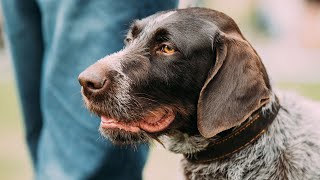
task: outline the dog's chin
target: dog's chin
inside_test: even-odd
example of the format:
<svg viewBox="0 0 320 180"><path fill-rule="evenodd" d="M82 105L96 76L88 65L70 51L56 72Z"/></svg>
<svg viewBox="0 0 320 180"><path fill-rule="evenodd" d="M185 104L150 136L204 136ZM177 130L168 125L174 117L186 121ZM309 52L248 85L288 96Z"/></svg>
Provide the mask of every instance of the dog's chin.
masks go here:
<svg viewBox="0 0 320 180"><path fill-rule="evenodd" d="M130 144L146 143L147 142L163 132L171 125L175 118L175 114L172 109L158 108L145 114L141 119L128 121L120 120L116 118L112 118L105 115L100 115L101 117L100 130L99 128L101 134L115 144L125 145Z"/></svg>
<svg viewBox="0 0 320 180"><path fill-rule="evenodd" d="M118 145L135 145L143 143L147 143L147 142L151 141L151 137L147 133L143 131L137 132L129 132L125 130L117 129L107 129L103 128L100 126L99 130L102 136L110 140L113 144Z"/></svg>

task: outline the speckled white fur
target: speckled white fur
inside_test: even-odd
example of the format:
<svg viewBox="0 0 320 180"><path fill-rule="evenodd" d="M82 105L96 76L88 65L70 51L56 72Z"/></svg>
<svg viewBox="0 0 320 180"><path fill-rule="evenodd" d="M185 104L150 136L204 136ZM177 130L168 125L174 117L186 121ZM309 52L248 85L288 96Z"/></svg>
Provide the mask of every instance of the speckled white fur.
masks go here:
<svg viewBox="0 0 320 180"><path fill-rule="evenodd" d="M182 173L187 174L182 176L186 179L196 180L215 179L221 180L225 179L232 180L280 180L284 179L293 180L313 180L320 179L320 103L311 101L292 93L287 93L277 92L282 108L280 110L276 118L265 134L255 143L245 148L239 152L233 155L228 159L216 161L208 164L194 164L188 161L184 158L181 159ZM166 145L170 151L181 153L189 153L198 149L192 145L200 142L202 148L205 140L198 137L184 138L180 138L173 137ZM197 142L189 142L194 140L195 138ZM272 107L267 105L266 108ZM179 141L183 139L186 141Z"/></svg>

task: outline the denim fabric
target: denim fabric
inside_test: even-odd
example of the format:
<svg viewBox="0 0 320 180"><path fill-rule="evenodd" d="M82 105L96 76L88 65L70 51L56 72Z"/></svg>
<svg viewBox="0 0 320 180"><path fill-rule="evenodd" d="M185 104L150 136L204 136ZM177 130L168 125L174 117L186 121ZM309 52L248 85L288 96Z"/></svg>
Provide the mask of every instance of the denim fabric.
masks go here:
<svg viewBox="0 0 320 180"><path fill-rule="evenodd" d="M26 138L34 166L36 179L47 180L53 179L58 180L102 179L119 180L130 180L141 179L141 173L148 153L148 147L144 145L135 150L128 147L115 147L109 142L101 138L97 130L100 122L98 118L92 115L84 108L77 79L79 73L89 65L108 54L112 53L121 49L123 45L123 38L130 23L133 19L142 18L158 11L177 7L177 0L141 0L137 1L115 0L1 0L5 20L4 22L7 42L13 60L26 132Z"/></svg>

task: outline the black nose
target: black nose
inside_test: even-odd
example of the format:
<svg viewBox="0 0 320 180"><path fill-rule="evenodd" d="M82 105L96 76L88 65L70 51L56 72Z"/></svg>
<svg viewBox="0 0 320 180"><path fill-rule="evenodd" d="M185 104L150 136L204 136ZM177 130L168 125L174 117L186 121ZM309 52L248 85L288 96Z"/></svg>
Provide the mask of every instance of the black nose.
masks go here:
<svg viewBox="0 0 320 180"><path fill-rule="evenodd" d="M79 75L78 79L80 84L83 88L85 92L89 92L91 94L96 93L100 93L104 92L107 88L108 84L108 81L104 73L99 73L99 71L95 71L94 68L88 68Z"/></svg>

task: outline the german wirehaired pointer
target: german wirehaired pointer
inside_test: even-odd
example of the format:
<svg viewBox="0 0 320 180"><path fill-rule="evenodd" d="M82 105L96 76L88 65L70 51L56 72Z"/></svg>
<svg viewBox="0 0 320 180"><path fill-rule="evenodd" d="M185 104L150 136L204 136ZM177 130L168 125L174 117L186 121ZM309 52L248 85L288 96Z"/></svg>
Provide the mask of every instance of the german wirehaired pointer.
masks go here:
<svg viewBox="0 0 320 180"><path fill-rule="evenodd" d="M271 180L288 179L293 180L320 179L320 105L316 103L292 94L276 92L272 89L266 70L258 54L242 34L236 24L229 16L217 11L201 8L184 9L161 12L133 23L125 39L125 47L121 51L105 57L93 64L80 74L79 78L85 103L88 109L101 117L100 132L116 144L135 144L155 139L163 144L170 151L184 155L181 161L184 179L200 180L204 179L261 180Z"/></svg>

